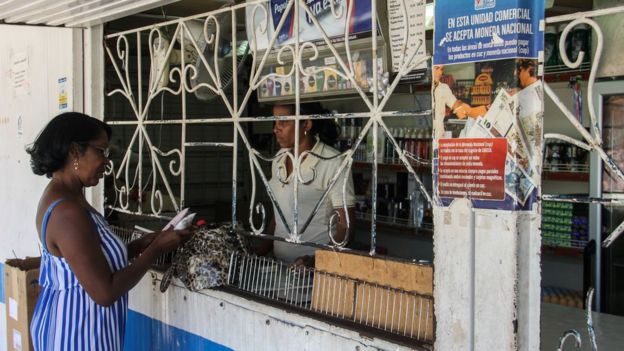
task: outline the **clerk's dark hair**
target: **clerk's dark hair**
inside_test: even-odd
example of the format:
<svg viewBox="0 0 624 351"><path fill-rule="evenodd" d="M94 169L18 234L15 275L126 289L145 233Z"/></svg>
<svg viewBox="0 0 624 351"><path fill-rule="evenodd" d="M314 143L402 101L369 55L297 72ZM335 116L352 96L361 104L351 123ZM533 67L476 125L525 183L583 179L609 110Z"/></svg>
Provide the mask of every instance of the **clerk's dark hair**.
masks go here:
<svg viewBox="0 0 624 351"><path fill-rule="evenodd" d="M31 156L31 168L36 175L45 175L50 179L53 173L63 168L65 164L72 145L75 145L81 153L85 150L87 143L95 139L104 131L110 140L112 132L110 126L103 122L97 119L81 113L73 112L68 112L60 114L52 119L40 133L36 139L25 151Z"/></svg>
<svg viewBox="0 0 624 351"><path fill-rule="evenodd" d="M334 146L341 133L341 127L335 122L334 118L326 118L320 119L316 119L311 119L312 125L311 129L308 131L310 135L318 137L320 141L327 145ZM300 115L325 115L330 113L330 111L322 107L320 103L316 102L308 103L300 104ZM295 105L287 105L294 116L295 111Z"/></svg>
<svg viewBox="0 0 624 351"><path fill-rule="evenodd" d="M533 59L517 59L516 64L516 68L519 72L520 69L528 70L528 72L531 77L536 77L536 72L537 60Z"/></svg>

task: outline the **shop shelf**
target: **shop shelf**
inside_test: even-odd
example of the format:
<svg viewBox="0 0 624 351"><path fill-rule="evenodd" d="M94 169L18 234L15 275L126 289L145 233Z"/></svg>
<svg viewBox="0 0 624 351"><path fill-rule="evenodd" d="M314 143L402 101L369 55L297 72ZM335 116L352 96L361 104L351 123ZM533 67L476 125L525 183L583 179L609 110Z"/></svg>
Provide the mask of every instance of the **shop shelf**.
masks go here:
<svg viewBox="0 0 624 351"><path fill-rule="evenodd" d="M560 172L544 171L542 175L542 180L566 181L586 182L589 181L589 173L585 172Z"/></svg>
<svg viewBox="0 0 624 351"><path fill-rule="evenodd" d="M575 247L552 246L550 245L542 245L542 254L546 253L551 254L562 256L566 256L573 257L582 258L583 254L583 248Z"/></svg>
<svg viewBox="0 0 624 351"><path fill-rule="evenodd" d="M565 65L555 66L546 66L545 71L544 80L549 83L560 82L569 82L571 78L576 78L574 77L580 76L582 81L587 81L589 77L591 64L589 63L583 63L579 68L575 69L571 69Z"/></svg>
<svg viewBox="0 0 624 351"><path fill-rule="evenodd" d="M589 172L587 164L577 164L573 165L567 164L558 164L554 170L552 165L544 165L542 176L543 180L570 181L586 182L589 181Z"/></svg>
<svg viewBox="0 0 624 351"><path fill-rule="evenodd" d="M382 216L378 215L377 217L376 226L379 231L387 230L404 234L418 236L424 235L429 236L433 236L433 225L424 223L419 227L417 227L408 223L408 220L399 218L393 218L386 216ZM371 213L356 212L356 219L355 223L356 227L365 229L370 227L371 220L370 219Z"/></svg>
<svg viewBox="0 0 624 351"><path fill-rule="evenodd" d="M385 162L383 163L378 163L378 169L383 170L395 171L400 172L402 171L407 172L407 169L403 163L395 162ZM352 167L354 169L370 169L372 166L372 162L360 161L354 161ZM431 170L431 166L423 164L411 163L412 166L416 172L423 172Z"/></svg>

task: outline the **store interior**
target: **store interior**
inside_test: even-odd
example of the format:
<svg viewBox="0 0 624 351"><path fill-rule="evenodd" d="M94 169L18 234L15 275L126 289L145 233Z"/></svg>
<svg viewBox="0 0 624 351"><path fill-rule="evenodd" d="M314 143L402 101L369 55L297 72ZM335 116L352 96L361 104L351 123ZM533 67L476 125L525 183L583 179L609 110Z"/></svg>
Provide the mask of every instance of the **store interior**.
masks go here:
<svg viewBox="0 0 624 351"><path fill-rule="evenodd" d="M433 262L433 226L431 205L417 192L417 184L386 139L381 138L378 152L376 237L378 254L418 262ZM542 301L583 309L583 295L595 280L595 244L589 237L590 213L588 204L565 204L542 202ZM209 146L186 150L185 206L190 207L208 222L226 222L231 220L233 151ZM393 136L402 147L419 157L411 163L427 190L431 191L431 115L424 112L431 110L431 65L423 76L401 82L387 103L391 110L404 111L406 115L399 118L388 117L385 121ZM542 194L590 195L590 177L601 179L603 192L621 196L623 187L599 169L592 169L589 153L579 148L547 141L544 146ZM543 78L584 125L589 128L587 82L592 57L578 69L571 70L564 67L555 50L546 62ZM372 152L365 146L372 136L366 135L359 151L355 153L351 170L357 199L353 236L347 246L365 252L370 248L371 216ZM471 105L489 104L499 89L513 84L513 77L498 77L486 68L473 64L446 67L442 80L455 83L457 96ZM604 312L624 316L624 240L602 251ZM223 5L218 1L203 2L184 0L162 8L112 22L104 26L107 34L213 10ZM271 207L266 193L261 188L251 204L251 173L246 147L238 148L236 201L239 221L248 227L250 211L257 201L263 202L270 218ZM344 86L330 87L325 75L324 90L303 94L302 102L319 101L327 112L342 114L367 112L368 108L354 91L336 94ZM624 95L616 95L603 102L603 128L606 150L617 158L624 105ZM267 157L278 151L273 133L273 122L244 122L244 130L252 146ZM270 86L271 94L261 89L251 97L243 115L253 117L270 116L272 104L295 102L275 87ZM186 141L229 142L234 131L231 124L197 124L186 131ZM189 93L186 98L186 118L227 117L229 111L216 99L206 100ZM579 138L579 134L550 99L544 98L544 134L557 133ZM147 128L152 140L162 150L175 149L180 143L181 128L177 125L154 125ZM334 147L340 151L352 146L368 118L340 119L342 135ZM179 98L163 94L149 106L148 115L152 120L174 115L181 110ZM595 3L579 0L556 0L547 10L546 17L590 10ZM134 113L118 94L106 99L105 114L109 120L133 120ZM120 125L113 128L113 162L119 164L134 130L132 126ZM114 211L106 211L110 221L119 226L139 225L157 228L161 223L157 219L146 217L138 218ZM143 194L131 193L129 199L131 207L142 206L144 213L150 213L150 189L147 185L152 174L150 165L143 165ZM600 226L604 239L624 218L623 211L605 206L602 210ZM245 79L251 70L251 60L245 56L237 73L240 79L239 94L247 90ZM120 200L113 190L118 185L107 177L105 205L115 207ZM106 91L113 91L119 84L112 65L106 65ZM457 135L465 122L450 115L447 124ZM546 27L546 46L560 35L557 27ZM474 78L487 71L492 78L483 88ZM592 48L591 32L587 29L581 34L586 48ZM431 29L426 33L428 53L432 50ZM173 188L180 188L180 178L171 180ZM142 74L147 80L149 75L145 62ZM284 68L272 63L273 73ZM258 223L262 220L256 212L252 219ZM163 212L173 211L165 202ZM131 53L130 62L138 61ZM279 82L285 91L286 82ZM369 61L368 72L373 71ZM264 170L270 171L269 162Z"/></svg>

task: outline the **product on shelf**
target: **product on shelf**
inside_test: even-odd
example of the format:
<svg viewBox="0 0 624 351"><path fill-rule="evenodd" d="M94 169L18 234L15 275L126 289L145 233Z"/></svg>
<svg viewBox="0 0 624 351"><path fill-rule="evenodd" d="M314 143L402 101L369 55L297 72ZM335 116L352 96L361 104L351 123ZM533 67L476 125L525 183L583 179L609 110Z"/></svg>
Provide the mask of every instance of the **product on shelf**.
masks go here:
<svg viewBox="0 0 624 351"><path fill-rule="evenodd" d="M493 81L490 74L485 72L478 75L475 79L474 85L471 88L471 105L487 105L491 104L492 100L492 91Z"/></svg>
<svg viewBox="0 0 624 351"><path fill-rule="evenodd" d="M560 202L542 201L542 244L551 246L583 248L587 242L588 238L588 220L586 206L585 204L577 204Z"/></svg>

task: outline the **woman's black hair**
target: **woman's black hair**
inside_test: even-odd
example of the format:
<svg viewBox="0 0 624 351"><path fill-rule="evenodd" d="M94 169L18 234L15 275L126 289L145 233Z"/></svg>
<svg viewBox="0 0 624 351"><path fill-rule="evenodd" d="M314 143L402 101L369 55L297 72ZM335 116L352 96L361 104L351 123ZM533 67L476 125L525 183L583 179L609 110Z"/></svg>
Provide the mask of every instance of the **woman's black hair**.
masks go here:
<svg viewBox="0 0 624 351"><path fill-rule="evenodd" d="M72 144L75 144L79 149L83 153L87 143L97 138L102 132L106 133L109 140L112 133L110 126L100 120L78 112L67 112L58 115L52 119L40 133L34 142L25 150L31 157L31 168L36 175L46 175L49 179L54 172L62 168L65 164Z"/></svg>
<svg viewBox="0 0 624 351"><path fill-rule="evenodd" d="M329 118L327 119L312 119L312 128L308 131L310 135L318 137L320 141L327 145L334 146L341 133L341 127L335 122L333 118ZM300 115L316 115L329 114L328 110L323 108L320 103L316 102L306 103L300 105ZM295 105L290 105L293 115L295 112Z"/></svg>

